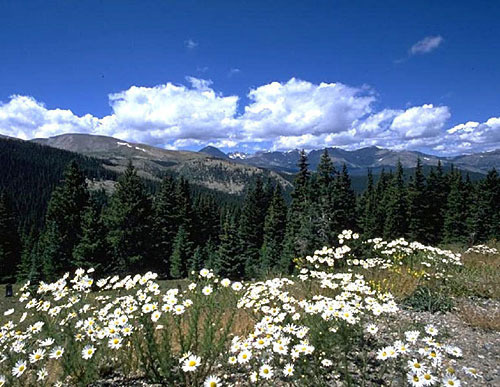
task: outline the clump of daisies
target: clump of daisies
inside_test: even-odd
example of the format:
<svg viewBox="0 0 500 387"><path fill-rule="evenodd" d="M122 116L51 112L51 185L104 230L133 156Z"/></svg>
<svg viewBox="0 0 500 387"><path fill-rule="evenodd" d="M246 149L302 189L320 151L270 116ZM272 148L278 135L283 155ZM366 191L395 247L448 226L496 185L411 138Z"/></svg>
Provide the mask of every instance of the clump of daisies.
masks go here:
<svg viewBox="0 0 500 387"><path fill-rule="evenodd" d="M332 247L325 247L302 259L297 259L297 274L288 278L276 278L246 283L219 277L209 268L191 273L190 282L178 288L165 288L157 282L157 274L151 272L123 277L111 276L94 280L92 270L78 269L72 276L68 273L53 283L42 282L35 287L28 283L19 289L19 307L1 312L0 339L0 385L36 385L55 381L57 385L81 383L88 384L95 380L103 369L114 369L126 375L139 374L159 383L195 386L249 385L253 383L271 386L283 384L314 386L335 381L350 384L373 381L365 368L368 363L378 365L377 377L382 378L389 372L404 374L407 385L426 386L441 384L459 386L461 378L481 378L480 372L468 366L458 367L462 350L440 341L438 329L430 324L423 330L409 330L392 343L384 342L381 332L399 310L392 294L374 289L363 275L363 270L386 270L418 257L418 264L428 263L436 276L450 265L460 265L460 257L450 252L402 240L387 242L376 239L370 241L374 255L363 259L356 257L361 242L359 234L346 230L338 235L338 243ZM235 328L236 320L244 323Z"/></svg>
<svg viewBox="0 0 500 387"><path fill-rule="evenodd" d="M421 330L409 330L403 333L402 337L391 344L383 347L378 350L376 357L383 367L393 370L395 374L401 372L405 374L408 385L420 387L421 386L441 385L446 386L460 386L462 377L478 379L482 377L478 371L473 368L464 366L460 368L456 365L462 357L462 351L459 347L448 345L440 341L440 336L437 328L433 324L428 324Z"/></svg>

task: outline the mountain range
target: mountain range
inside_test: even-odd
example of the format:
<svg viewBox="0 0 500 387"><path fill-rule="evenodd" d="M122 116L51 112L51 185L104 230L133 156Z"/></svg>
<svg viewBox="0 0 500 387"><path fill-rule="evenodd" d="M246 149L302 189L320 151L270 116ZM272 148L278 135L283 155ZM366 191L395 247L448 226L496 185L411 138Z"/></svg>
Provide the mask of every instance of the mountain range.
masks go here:
<svg viewBox="0 0 500 387"><path fill-rule="evenodd" d="M247 185L252 183L258 177L278 183L282 186L285 192L290 192L292 188L293 175L297 170L300 151L296 150L282 152L274 151L249 154L241 152L225 153L215 147L206 147L197 152L170 150L105 136L84 134L65 134L57 136L30 140L35 143L76 153L98 159L105 169L119 173L124 171L130 160L137 169L140 175L148 180L159 181L166 173L184 177L193 184L203 188L233 195L241 195ZM500 150L452 157L441 157L428 155L413 151L400 151L371 147L350 151L339 148L325 148L338 170L345 163L353 179L353 186L358 191L362 191L366 182L366 172L369 167L376 176L382 169L394 169L399 159L409 175L415 166L419 157L425 170L441 161L444 167L453 165L465 172L470 173L473 179L479 178L493 167L500 168ZM311 170L316 169L324 149L308 151L308 163ZM114 182L93 182L111 190Z"/></svg>
<svg viewBox="0 0 500 387"><path fill-rule="evenodd" d="M147 179L159 181L166 173L185 177L191 183L208 189L236 195L242 194L246 186L260 176L264 180L270 179L275 183L279 183L286 192L292 188L290 181L277 172L259 167L236 162L222 157L216 157L200 152L168 150L144 144L134 143L106 136L82 134L64 134L48 138L41 138L30 140L36 143L81 154L102 160L103 166L108 169L119 173L124 171L129 161L137 168L139 175Z"/></svg>
<svg viewBox="0 0 500 387"><path fill-rule="evenodd" d="M345 163L351 175L365 175L369 167L375 174L384 169L393 169L399 160L406 169L415 167L418 158L424 166L436 166L439 160L445 168L452 165L464 171L475 173L484 174L493 167L498 168L500 164L500 148L494 151L451 157L442 157L424 154L420 152L403 150L399 151L375 147L368 147L350 151L339 148L328 148L312 150L307 153L310 170L315 170L319 164L322 153L326 150L336 168L341 168ZM214 147L206 147L198 151L218 158L230 160L247 165L251 165L284 173L296 173L300 152L298 149L282 152L277 151L259 152L252 154L238 152L226 154Z"/></svg>

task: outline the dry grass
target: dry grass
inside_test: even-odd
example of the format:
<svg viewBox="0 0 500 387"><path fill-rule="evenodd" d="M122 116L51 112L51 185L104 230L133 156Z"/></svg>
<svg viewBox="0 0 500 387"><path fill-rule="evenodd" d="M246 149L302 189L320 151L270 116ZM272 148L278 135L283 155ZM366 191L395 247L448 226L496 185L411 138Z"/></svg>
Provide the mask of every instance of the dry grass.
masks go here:
<svg viewBox="0 0 500 387"><path fill-rule="evenodd" d="M389 292L393 294L397 300L401 300L411 295L422 281L421 279L413 274L404 267L403 266L399 272L387 270L374 270L365 274L366 276L366 280L376 289L382 292Z"/></svg>
<svg viewBox="0 0 500 387"><path fill-rule="evenodd" d="M485 330L500 332L500 309L490 310L478 306L467 303L462 303L458 308L460 318L468 325L475 328L479 328Z"/></svg>
<svg viewBox="0 0 500 387"><path fill-rule="evenodd" d="M462 255L463 266L455 275L454 279L450 284L452 293L458 296L474 296L486 298L500 299L500 254L488 254L488 255L472 253Z"/></svg>

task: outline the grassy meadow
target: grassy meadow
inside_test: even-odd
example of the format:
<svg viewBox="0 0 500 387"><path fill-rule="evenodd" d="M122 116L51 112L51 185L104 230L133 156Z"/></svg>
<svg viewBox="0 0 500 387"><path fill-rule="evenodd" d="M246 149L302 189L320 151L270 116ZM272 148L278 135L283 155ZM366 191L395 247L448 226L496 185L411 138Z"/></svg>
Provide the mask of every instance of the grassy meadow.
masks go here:
<svg viewBox="0 0 500 387"><path fill-rule="evenodd" d="M500 296L500 255L494 243L487 247L478 246L466 251L455 246L444 249L399 240L388 242L377 239L362 242L357 234L344 230L334 247L317 250L313 255L295 259L296 274L287 278L269 275L265 280L245 282L220 277L206 268L183 281L160 281L154 272L121 277L93 278L92 270L81 270L66 275L55 282L14 286L16 297L4 298L4 285L0 302L0 386L84 386L119 375L122 381L138 380L169 386L335 386L405 385L420 386L440 385L455 386L480 382L482 372L463 362L462 349L447 343L448 336L431 324L399 324L398 319L401 310L439 314L453 311L469 326L494 333L500 329L498 310L484 310L468 300L498 300Z"/></svg>

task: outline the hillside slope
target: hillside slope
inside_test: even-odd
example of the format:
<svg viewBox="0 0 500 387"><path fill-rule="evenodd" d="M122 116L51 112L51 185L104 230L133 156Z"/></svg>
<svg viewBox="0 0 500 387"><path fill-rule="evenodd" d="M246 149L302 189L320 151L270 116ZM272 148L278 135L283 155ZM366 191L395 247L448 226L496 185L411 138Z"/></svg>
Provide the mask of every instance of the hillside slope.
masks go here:
<svg viewBox="0 0 500 387"><path fill-rule="evenodd" d="M231 194L242 194L246 185L253 182L256 178L269 179L281 185L285 191L289 191L292 187L291 183L276 172L256 167L214 157L205 153L182 151L167 150L143 144L133 143L110 137L81 134L66 134L45 139L34 139L33 142L90 156L103 160L103 166L108 169L119 173L123 171L130 160L138 170L141 176L152 180L160 180L165 173L171 173L185 177L192 183L210 189Z"/></svg>

